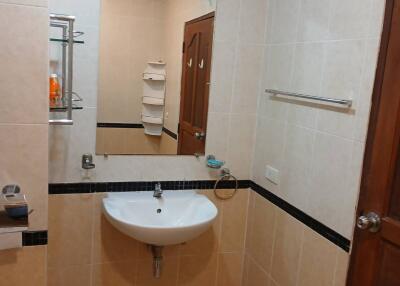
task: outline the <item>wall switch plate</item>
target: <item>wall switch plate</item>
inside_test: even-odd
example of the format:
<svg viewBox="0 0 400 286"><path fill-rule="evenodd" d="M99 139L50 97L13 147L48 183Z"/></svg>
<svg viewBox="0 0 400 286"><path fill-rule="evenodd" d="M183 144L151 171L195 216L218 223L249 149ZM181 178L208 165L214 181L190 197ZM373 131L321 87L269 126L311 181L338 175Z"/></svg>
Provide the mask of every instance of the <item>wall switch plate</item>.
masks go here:
<svg viewBox="0 0 400 286"><path fill-rule="evenodd" d="M279 170L276 169L268 165L267 164L265 172L265 176L268 180L277 185L279 184Z"/></svg>

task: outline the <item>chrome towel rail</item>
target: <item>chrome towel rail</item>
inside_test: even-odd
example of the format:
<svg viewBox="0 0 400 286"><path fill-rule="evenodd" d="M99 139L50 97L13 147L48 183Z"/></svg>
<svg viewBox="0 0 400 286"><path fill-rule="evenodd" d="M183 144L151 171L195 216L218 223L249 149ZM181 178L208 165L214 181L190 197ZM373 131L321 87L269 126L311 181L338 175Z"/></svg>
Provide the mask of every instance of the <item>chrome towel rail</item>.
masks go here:
<svg viewBox="0 0 400 286"><path fill-rule="evenodd" d="M237 178L231 174L230 170L227 168L225 168L221 170L221 171L219 179L216 180L213 191L215 195L218 199L225 200L231 199L236 193L238 191L238 187L239 187ZM224 179L229 180L231 177L235 182L235 188L233 193L227 196L222 196L219 194L218 193L217 188L219 183Z"/></svg>
<svg viewBox="0 0 400 286"><path fill-rule="evenodd" d="M341 105L346 107L349 108L351 107L353 102L351 99L347 100L342 99L338 99L323 97L308 95L283 91L276 90L270 89L266 89L265 92L268 93L275 95L273 96L282 95L292 97L300 98L318 101Z"/></svg>

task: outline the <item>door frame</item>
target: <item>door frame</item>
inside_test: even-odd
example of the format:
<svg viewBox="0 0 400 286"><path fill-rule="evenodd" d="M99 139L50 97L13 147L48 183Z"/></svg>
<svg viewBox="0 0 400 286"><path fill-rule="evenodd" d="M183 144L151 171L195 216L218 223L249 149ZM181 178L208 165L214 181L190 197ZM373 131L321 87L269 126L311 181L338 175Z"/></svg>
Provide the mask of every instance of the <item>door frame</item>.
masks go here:
<svg viewBox="0 0 400 286"><path fill-rule="evenodd" d="M371 110L366 143L360 188L359 200L356 213L356 218L365 211L375 211L381 214L385 214L389 199L389 191L382 193L381 189L377 189L375 185L389 185L393 178L393 171L396 161L393 154L398 142L395 142L393 132L388 132L382 128L378 128L378 120L383 113L385 117L390 117L394 112L396 117L392 118L395 122L395 134L400 126L399 110L395 108L388 108L394 97L382 96L389 45L392 26L393 14L396 0L386 0L386 4L383 28L371 104ZM380 237L372 234L367 231L360 230L356 227L354 231L353 243L347 280L347 286L369 285L368 281L375 281L376 270L379 269L378 261L376 258L379 253L379 249ZM377 149L382 153L382 159L377 160ZM380 198L371 205L371 197ZM389 148L381 148L384 146L389 146Z"/></svg>
<svg viewBox="0 0 400 286"><path fill-rule="evenodd" d="M180 103L179 111L178 134L177 151L177 155L180 155L182 141L180 134L181 123L183 116L184 98L183 94L185 89L184 90L185 82L185 57L184 59L185 51L185 36L186 26L195 23L203 21L214 17L215 22L215 11L206 14L199 17L186 22L185 23L183 36L182 53L182 65L181 80ZM207 107L207 113L204 119L204 124L205 128L204 132L207 133L208 110L209 106L209 100L210 90L208 87L208 96L205 103ZM210 63L212 63L212 54L211 56ZM214 43L214 30L213 32L213 41ZM211 65L210 67L210 77L211 75ZM211 80L209 77L209 81Z"/></svg>

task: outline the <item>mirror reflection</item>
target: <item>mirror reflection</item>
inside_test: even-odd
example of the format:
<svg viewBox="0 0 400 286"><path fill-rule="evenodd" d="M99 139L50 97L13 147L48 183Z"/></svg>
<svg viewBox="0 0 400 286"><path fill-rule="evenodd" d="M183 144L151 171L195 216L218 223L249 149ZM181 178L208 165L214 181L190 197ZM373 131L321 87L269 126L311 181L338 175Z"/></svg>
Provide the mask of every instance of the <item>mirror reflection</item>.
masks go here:
<svg viewBox="0 0 400 286"><path fill-rule="evenodd" d="M96 154L152 154L185 155L204 154L205 148L211 63L215 4L208 0L102 0L100 23L99 81Z"/></svg>

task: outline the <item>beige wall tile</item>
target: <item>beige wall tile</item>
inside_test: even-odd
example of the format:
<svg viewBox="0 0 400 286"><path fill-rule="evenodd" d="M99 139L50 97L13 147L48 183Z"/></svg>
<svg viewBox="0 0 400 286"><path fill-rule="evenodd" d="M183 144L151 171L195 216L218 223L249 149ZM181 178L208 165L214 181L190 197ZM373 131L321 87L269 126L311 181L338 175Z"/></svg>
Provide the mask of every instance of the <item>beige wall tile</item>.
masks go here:
<svg viewBox="0 0 400 286"><path fill-rule="evenodd" d="M136 286L173 286L177 285L178 269L178 265L179 257L168 257L163 259L162 264L162 269L161 278L157 279L153 277L153 263L152 259L139 260L138 264L138 268L136 280Z"/></svg>
<svg viewBox="0 0 400 286"><path fill-rule="evenodd" d="M275 206L259 195L254 193L254 205L251 213L251 217L249 217L248 232L246 240L246 249L248 254L262 267L264 271L269 272L271 267L273 245L275 217Z"/></svg>
<svg viewBox="0 0 400 286"><path fill-rule="evenodd" d="M294 0L270 0L263 20L267 22L261 88L259 92L257 115L256 144L253 156L252 179L261 185L350 239L354 216L348 212L354 213L355 201L359 189L352 183L348 183L348 176L327 185L322 173L329 173L321 165L338 165L335 161L347 156L344 160L363 152L365 143L358 144L355 148L338 148L334 150L351 150L346 154L334 152L324 152L324 154L335 154L335 160L323 158L318 154L318 159L311 163L310 158L320 151L319 144L308 143L307 160L285 160L276 146L286 146L287 150L294 150L292 143L304 136L304 132L296 134L288 129L290 136L282 136L282 128L275 128L278 124L282 126L291 124L308 129L308 133L323 133L327 136L333 135L330 141L349 140L347 147L356 141L364 142L368 120L371 95L377 56L377 48L373 46L373 42L379 42L381 30L384 1L366 1ZM341 110L308 102L268 96L264 92L265 88L282 90L335 98L352 98L353 106L351 110ZM265 177L265 165L275 166L280 172L281 184L276 185L269 182ZM341 182L340 191L347 193L341 196L341 203L335 203L338 192L327 190L326 185L337 187L337 182ZM341 174L352 174L350 163L339 168ZM340 213L344 218L333 221L328 213ZM310 163L320 176L317 182L309 169ZM276 121L266 121L261 117L267 117ZM312 198L312 202L306 203L308 198ZM252 22L256 23L259 19L255 18ZM357 176L351 180L359 180ZM268 128L270 132L266 135Z"/></svg>
<svg viewBox="0 0 400 286"><path fill-rule="evenodd" d="M106 128L96 128L96 154L105 154L106 152L104 145L105 138L106 132Z"/></svg>
<svg viewBox="0 0 400 286"><path fill-rule="evenodd" d="M304 229L303 224L281 210L277 208L275 231L275 235L271 273L272 278L281 286L290 286L295 285L297 276L300 256L301 246Z"/></svg>
<svg viewBox="0 0 400 286"><path fill-rule="evenodd" d="M332 1L331 16L331 20L330 27L329 31L330 39L346 39L363 38L367 36L368 29L369 15L371 7L370 5L365 5L365 1L361 0L348 1L344 0L338 0L333 2Z"/></svg>
<svg viewBox="0 0 400 286"><path fill-rule="evenodd" d="M93 195L90 194L78 195L67 194L69 195L51 195L49 198L49 233L48 256L48 267L64 267L74 265L82 265L91 263L91 258L93 226Z"/></svg>
<svg viewBox="0 0 400 286"><path fill-rule="evenodd" d="M234 197L228 200L222 202L222 221L221 238L219 252L231 252L242 251L244 248L246 228L247 215L249 195L250 191L246 189L247 190L238 190ZM229 194L231 194L233 190L218 190L222 196L221 191L225 191Z"/></svg>
<svg viewBox="0 0 400 286"><path fill-rule="evenodd" d="M284 164L283 158L284 154L284 146L286 138L286 123L276 120L261 116L259 116L257 120L257 134L255 146L256 153L254 153L253 164L253 180L265 188L274 193L279 194L280 185L275 184L265 177L265 169L267 165L271 166L279 170L283 168Z"/></svg>
<svg viewBox="0 0 400 286"><path fill-rule="evenodd" d="M225 253L223 254L219 254L218 266L217 281L217 286L241 286L242 277L243 269L243 254L239 253Z"/></svg>
<svg viewBox="0 0 400 286"><path fill-rule="evenodd" d="M336 286L345 286L346 282L347 274L349 266L349 260L350 258L348 253L338 248L337 253L337 260L335 273L334 277L334 281L333 285Z"/></svg>
<svg viewBox="0 0 400 286"><path fill-rule="evenodd" d="M46 282L46 246L36 246L32 247L25 247L21 249L4 250L0 252L0 269L1 285L21 285L44 286Z"/></svg>
<svg viewBox="0 0 400 286"><path fill-rule="evenodd" d="M115 154L127 154L127 137L128 135L126 129L118 128L108 128L106 132L104 132L103 137L103 143L104 149L106 153Z"/></svg>
<svg viewBox="0 0 400 286"><path fill-rule="evenodd" d="M103 154L105 153L110 155L114 154L118 155L122 154L147 155L155 155L159 154L166 155L176 155L177 151L177 141L165 133L163 132L161 136L150 136L145 134L143 128L134 128L130 129L122 128L97 128L96 135L96 154Z"/></svg>
<svg viewBox="0 0 400 286"><path fill-rule="evenodd" d="M324 55L324 49L325 45L322 43L307 43L303 44L297 44L295 50L295 61L293 69L292 90L295 90L300 93L309 94L319 94L320 90L320 84L322 77L322 71ZM306 121L307 125L305 124L302 126L308 127L315 128L315 124L310 119L311 123ZM315 119L315 110L309 110L308 114L311 118ZM294 103L290 106L301 106L301 104ZM300 121L299 123L304 123Z"/></svg>
<svg viewBox="0 0 400 286"><path fill-rule="evenodd" d="M1 64L0 75L1 80L0 89L0 99L2 103L0 109L0 123L48 123L48 61L44 59L48 59L48 12L46 8L32 7L20 5L15 5L1 4L2 0L0 3L0 27L7 27L0 31L0 37L2 40L0 44L0 60ZM6 1L7 3L30 4L29 2L37 2L37 4L44 4L43 1Z"/></svg>
<svg viewBox="0 0 400 286"><path fill-rule="evenodd" d="M31 230L43 230L47 229L47 208L48 186L48 163L47 161L48 147L47 133L48 129L47 125L0 125L0 163L2 169L0 176L1 188L7 184L17 184L21 187L21 191L26 194L30 209L35 210L29 217Z"/></svg>
<svg viewBox="0 0 400 286"><path fill-rule="evenodd" d="M130 261L128 262L121 262L101 264L95 264L93 267L93 286L133 286L135 281L134 281L136 273L135 268L136 270L136 261Z"/></svg>
<svg viewBox="0 0 400 286"><path fill-rule="evenodd" d="M270 284L270 280L267 273L248 256L246 256L245 261L245 266L246 277L244 277L243 281L242 286L267 286L271 285L272 286L272 284Z"/></svg>
<svg viewBox="0 0 400 286"><path fill-rule="evenodd" d="M326 39L328 34L329 28L329 21L330 9L326 9L331 4L330 0L308 0L302 2L300 16L299 25L297 35L297 41L318 41Z"/></svg>
<svg viewBox="0 0 400 286"><path fill-rule="evenodd" d="M267 12L267 1L250 0L246 2L246 5L241 5L240 15L239 38L241 43L260 44L264 42L265 27L266 23L266 19L265 15Z"/></svg>
<svg viewBox="0 0 400 286"><path fill-rule="evenodd" d="M262 46L256 45L243 45L245 44L239 46L236 60L236 69L237 69L234 82L234 89L232 101L232 113L247 114L255 114L257 109L257 101L259 88L260 78L259 76L254 76L261 74L262 64L263 50Z"/></svg>
<svg viewBox="0 0 400 286"><path fill-rule="evenodd" d="M287 1L272 1L274 4L270 6L272 10L272 17L270 27L267 34L266 41L268 43L284 43L293 42L296 38L298 22L299 15L300 9L300 0L293 0Z"/></svg>
<svg viewBox="0 0 400 286"><path fill-rule="evenodd" d="M227 152L227 166L231 168L232 173L239 179L241 179L249 177L250 168L251 164L251 159L253 152L254 146L254 142L255 118L254 114L246 115L235 114L230 116L230 123Z"/></svg>
<svg viewBox="0 0 400 286"><path fill-rule="evenodd" d="M226 147L228 143L229 125L230 124L229 119L229 114L225 113L217 112L209 112L208 116L207 135L210 138L214 138L211 140L206 140L206 149L208 154L214 154L218 158L226 158L227 154Z"/></svg>
<svg viewBox="0 0 400 286"><path fill-rule="evenodd" d="M66 266L54 267L56 268L48 267L47 270L47 286L87 286L91 285L91 271L92 265L88 264L89 265Z"/></svg>
<svg viewBox="0 0 400 286"><path fill-rule="evenodd" d="M309 197L310 181L309 175L312 167L311 162L315 133L313 130L290 124L288 124L286 131L286 143L283 158L284 165L281 170L280 190L279 193L283 199L300 209L307 209L308 201Z"/></svg>
<svg viewBox="0 0 400 286"><path fill-rule="evenodd" d="M249 239L251 234L252 228L252 226L254 222L254 216L255 218L254 211L255 197L257 193L253 191L250 188L249 193L249 200L246 228L245 250L246 254L248 251Z"/></svg>
<svg viewBox="0 0 400 286"><path fill-rule="evenodd" d="M304 235L298 280L297 285L302 286L307 286L311 285L317 281L319 286L332 285L334 276L337 252L338 247L310 229L306 228Z"/></svg>
<svg viewBox="0 0 400 286"><path fill-rule="evenodd" d="M212 286L216 284L217 262L217 254L208 254L210 255L194 256L180 256L180 264L178 278L178 286L201 286L208 285Z"/></svg>
<svg viewBox="0 0 400 286"><path fill-rule="evenodd" d="M308 205L308 213L315 218L326 225L334 229L346 237L351 239L353 230L353 220L357 198L354 192L358 193L358 189L350 189L350 183L353 178L353 174L351 169L355 159L353 152L353 142L349 140L339 137L321 133L317 133L315 138L312 171L310 175L310 185ZM331 213L336 213L335 218L332 217Z"/></svg>
<svg viewBox="0 0 400 286"><path fill-rule="evenodd" d="M15 4L19 5L36 6L47 7L48 1L46 0L0 0L0 3Z"/></svg>
<svg viewBox="0 0 400 286"><path fill-rule="evenodd" d="M141 242L138 242L138 258L141 259L148 259L152 258L152 251L149 245L146 244ZM176 257L180 255L180 251L181 245L170 245L164 247L162 253L163 257L168 257L168 258L172 257Z"/></svg>
<svg viewBox="0 0 400 286"><path fill-rule="evenodd" d="M231 44L236 41L237 37L237 32L239 24L240 0L218 0L217 2L218 8L216 12L217 13L216 17L215 34L215 38L222 42L228 42Z"/></svg>
<svg viewBox="0 0 400 286"><path fill-rule="evenodd" d="M235 58L235 51L232 47L232 43L220 42L215 42L213 48L213 65L211 74L212 78L212 83L210 91L209 112L212 112L220 114L225 113L229 114L231 105L233 86ZM238 2L237 0L234 2Z"/></svg>
<svg viewBox="0 0 400 286"><path fill-rule="evenodd" d="M102 213L102 200L105 195L103 194L96 194L94 199L95 201L95 205L93 221L94 225L93 250L93 263L117 262L122 261L132 261L138 259L138 252L139 242L127 236L111 225Z"/></svg>

